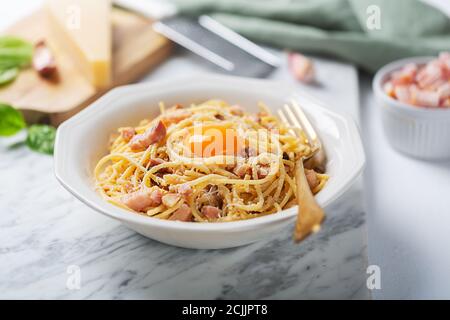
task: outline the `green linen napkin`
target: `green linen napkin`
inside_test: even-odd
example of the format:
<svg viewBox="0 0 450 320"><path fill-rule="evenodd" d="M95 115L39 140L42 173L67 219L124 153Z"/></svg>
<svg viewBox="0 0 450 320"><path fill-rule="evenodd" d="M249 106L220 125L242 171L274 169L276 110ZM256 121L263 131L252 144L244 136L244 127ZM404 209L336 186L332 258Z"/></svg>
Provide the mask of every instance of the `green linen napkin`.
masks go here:
<svg viewBox="0 0 450 320"><path fill-rule="evenodd" d="M255 41L282 48L297 50L306 53L315 53L329 55L351 62L372 73L388 62L405 57L424 55L435 55L442 51L450 51L450 19L442 12L418 0L175 0L180 14L193 15L208 14L237 32Z"/></svg>

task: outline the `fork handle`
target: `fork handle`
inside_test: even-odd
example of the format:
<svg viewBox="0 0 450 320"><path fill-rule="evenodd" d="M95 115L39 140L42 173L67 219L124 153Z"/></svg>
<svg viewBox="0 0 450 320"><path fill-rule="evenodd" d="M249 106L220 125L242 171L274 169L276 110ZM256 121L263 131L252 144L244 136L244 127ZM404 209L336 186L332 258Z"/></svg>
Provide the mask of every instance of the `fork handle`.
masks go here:
<svg viewBox="0 0 450 320"><path fill-rule="evenodd" d="M302 240L312 232L317 231L320 227L320 225L323 220L325 215L323 210L317 203L313 194L310 189L305 173L302 159L296 160L295 172L297 191L298 212L294 235L294 239L297 243Z"/></svg>

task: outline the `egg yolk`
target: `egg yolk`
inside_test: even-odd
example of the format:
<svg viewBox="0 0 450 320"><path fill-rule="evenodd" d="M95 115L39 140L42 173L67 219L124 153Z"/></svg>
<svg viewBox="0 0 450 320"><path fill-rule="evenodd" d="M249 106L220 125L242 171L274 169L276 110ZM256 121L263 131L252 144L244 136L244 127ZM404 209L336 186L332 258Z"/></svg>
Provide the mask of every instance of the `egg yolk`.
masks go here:
<svg viewBox="0 0 450 320"><path fill-rule="evenodd" d="M195 157L212 157L218 155L228 155L233 156L237 155L239 151L240 141L241 140L234 129L220 126L200 126L196 127L192 127L188 129L188 133L184 141L185 146L188 148Z"/></svg>

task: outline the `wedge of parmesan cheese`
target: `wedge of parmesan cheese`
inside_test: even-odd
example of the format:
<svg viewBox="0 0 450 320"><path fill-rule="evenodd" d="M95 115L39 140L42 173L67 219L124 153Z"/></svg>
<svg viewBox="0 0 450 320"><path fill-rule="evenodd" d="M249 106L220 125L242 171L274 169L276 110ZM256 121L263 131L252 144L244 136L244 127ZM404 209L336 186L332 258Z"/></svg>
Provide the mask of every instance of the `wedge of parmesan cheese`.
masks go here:
<svg viewBox="0 0 450 320"><path fill-rule="evenodd" d="M111 0L46 0L46 9L48 13L48 21L52 36L56 46L61 50L65 51L70 55L77 66L86 76L92 85L98 88L108 86L111 82L111 52L112 48L111 25Z"/></svg>

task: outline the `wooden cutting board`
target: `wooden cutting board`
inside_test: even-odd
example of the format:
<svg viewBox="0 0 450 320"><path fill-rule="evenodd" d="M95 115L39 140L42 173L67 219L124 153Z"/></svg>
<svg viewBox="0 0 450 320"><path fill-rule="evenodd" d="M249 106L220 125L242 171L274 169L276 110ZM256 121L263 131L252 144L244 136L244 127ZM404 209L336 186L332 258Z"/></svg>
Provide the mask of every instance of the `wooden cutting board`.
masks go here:
<svg viewBox="0 0 450 320"><path fill-rule="evenodd" d="M40 40L45 39L53 50L57 61L59 76L57 81L51 81L43 79L31 68L22 71L17 79L12 83L0 88L0 102L7 103L23 111L28 121L33 122L43 117L48 117L52 124L57 125L81 110L113 87L134 82L146 74L151 68L159 63L169 55L171 48L171 42L153 31L151 26L152 22L146 18L122 9L112 8L112 26L113 46L112 50L113 68L113 83L110 87L99 90L92 86L77 68L67 53L55 50L46 21L46 12L42 9L25 18L5 31L4 34L18 36L34 43Z"/></svg>

